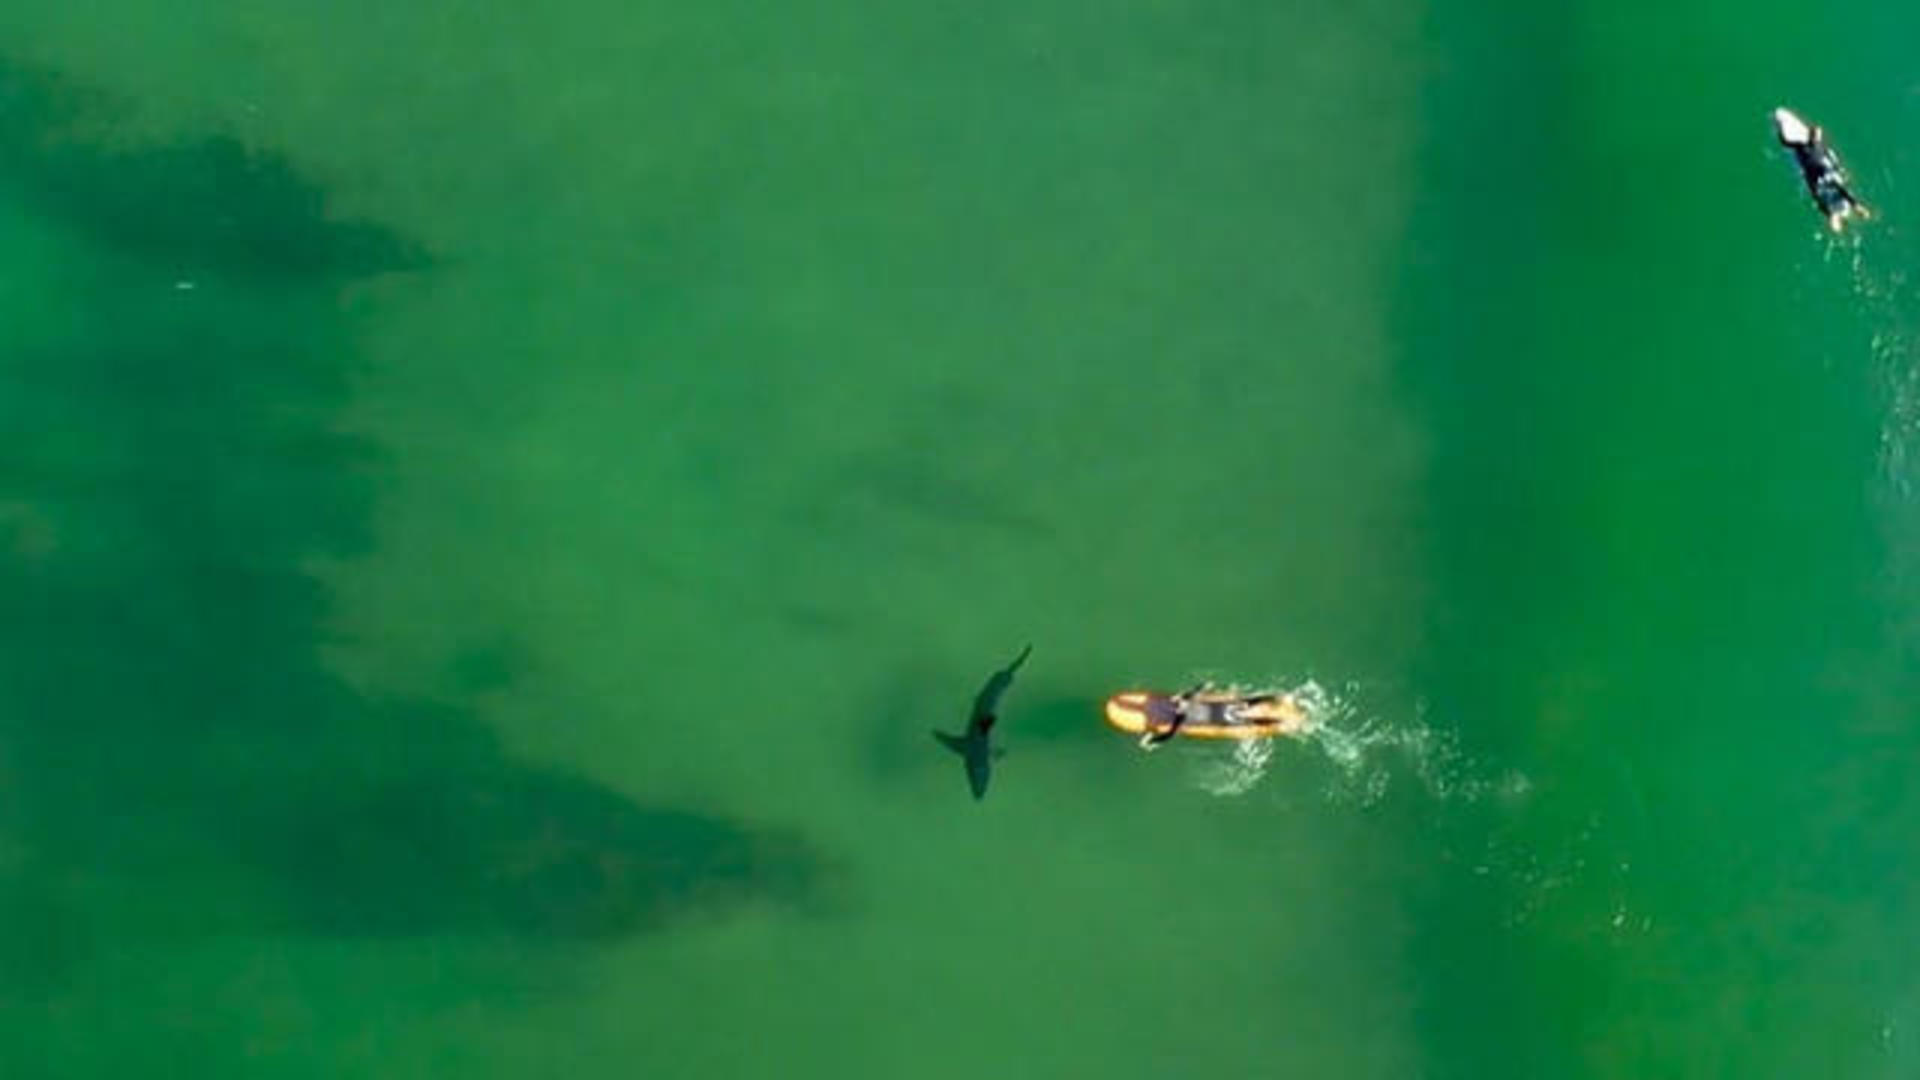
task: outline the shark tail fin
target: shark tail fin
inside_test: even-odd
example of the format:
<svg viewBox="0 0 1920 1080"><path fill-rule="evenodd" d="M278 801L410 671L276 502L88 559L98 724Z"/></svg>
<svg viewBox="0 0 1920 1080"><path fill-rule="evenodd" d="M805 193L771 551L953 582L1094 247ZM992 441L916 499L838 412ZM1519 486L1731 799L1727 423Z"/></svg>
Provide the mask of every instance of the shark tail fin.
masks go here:
<svg viewBox="0 0 1920 1080"><path fill-rule="evenodd" d="M965 755L966 750L965 738L938 731L933 731L932 735L943 746L957 754Z"/></svg>

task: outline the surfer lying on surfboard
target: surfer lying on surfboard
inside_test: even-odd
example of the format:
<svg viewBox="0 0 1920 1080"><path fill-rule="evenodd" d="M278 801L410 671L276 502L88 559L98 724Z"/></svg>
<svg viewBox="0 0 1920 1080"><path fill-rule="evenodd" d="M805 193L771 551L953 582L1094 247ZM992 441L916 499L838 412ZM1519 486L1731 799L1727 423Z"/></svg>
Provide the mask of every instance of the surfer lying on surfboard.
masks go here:
<svg viewBox="0 0 1920 1080"><path fill-rule="evenodd" d="M1140 746L1150 751L1179 734L1191 738L1242 739L1304 734L1313 727L1312 717L1291 695L1272 692L1248 694L1202 684L1174 695L1150 691L1128 691L1114 695L1105 704L1105 717L1112 728L1139 736Z"/></svg>
<svg viewBox="0 0 1920 1080"><path fill-rule="evenodd" d="M1851 218L1867 219L1871 214L1851 191L1845 171L1837 154L1827 142L1822 128L1808 123L1788 108L1774 109L1773 117L1778 141L1792 153L1810 197L1825 218L1831 231L1839 233Z"/></svg>

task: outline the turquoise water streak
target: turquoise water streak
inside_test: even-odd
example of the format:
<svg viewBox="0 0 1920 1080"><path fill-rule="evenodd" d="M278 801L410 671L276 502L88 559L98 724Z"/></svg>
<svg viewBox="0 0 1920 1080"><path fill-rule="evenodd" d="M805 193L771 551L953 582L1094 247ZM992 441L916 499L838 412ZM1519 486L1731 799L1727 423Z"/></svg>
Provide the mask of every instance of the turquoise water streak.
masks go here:
<svg viewBox="0 0 1920 1080"><path fill-rule="evenodd" d="M1911 964L1920 572L1920 294L1910 281L1920 109L1904 48L1920 17L1887 3L1842 22L1746 5L1028 4L655 8L570 1L509 11L353 2L295 11L119 1L0 12L0 432L0 1077L1907 1076L1920 1068L1920 986ZM1204 678L1303 688L1330 727L1254 755L1181 744L1147 756L1099 723L1106 693ZM1856 240L1827 239L1766 126L1778 103L1827 125L1879 217ZM978 805L930 729L957 730L978 682L1030 640L1035 653L1007 698L993 791Z"/></svg>

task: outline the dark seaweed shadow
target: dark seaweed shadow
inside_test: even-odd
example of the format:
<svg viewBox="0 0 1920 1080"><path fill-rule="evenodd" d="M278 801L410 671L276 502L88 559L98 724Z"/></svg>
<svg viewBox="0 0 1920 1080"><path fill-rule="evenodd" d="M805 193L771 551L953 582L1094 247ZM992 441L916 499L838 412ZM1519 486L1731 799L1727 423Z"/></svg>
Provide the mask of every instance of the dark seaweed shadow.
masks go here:
<svg viewBox="0 0 1920 1080"><path fill-rule="evenodd" d="M896 513L962 528L985 528L1029 540L1046 536L1050 530L1045 520L1016 508L1012 501L997 492L960 477L954 470L926 463L940 461L937 455L921 450L915 438L913 451L853 455L842 462L830 473L822 506L835 507L840 514L854 513L861 503ZM909 452L924 464L908 463Z"/></svg>
<svg viewBox="0 0 1920 1080"><path fill-rule="evenodd" d="M382 461L378 446L338 433L354 355L336 292L346 279L418 268L417 245L378 225L328 221L324 194L275 159L224 140L102 149L76 139L86 102L43 74L0 64L0 214L60 237L72 318L16 319L0 330L0 498L16 536L0 541L0 925L0 1002L49 1002L70 973L127 934L508 935L535 941L594 941L659 929L675 919L749 901L812 905L831 866L802 836L689 809L644 805L589 779L513 759L467 711L418 702L366 702L319 664L328 600L306 569L312 559L364 553ZM497 651L465 659L460 679L489 692L512 681L510 655ZM153 273L153 263L223 275L221 287L179 291Z"/></svg>
<svg viewBox="0 0 1920 1080"><path fill-rule="evenodd" d="M420 245L373 223L330 219L323 190L295 173L282 158L253 150L232 137L219 136L177 145L110 147L84 138L90 126L102 123L110 103L84 100L43 73L0 65L0 178L35 211L78 232L104 248L164 265L181 275L233 275L254 284L310 282L317 278L343 279L428 265Z"/></svg>
<svg viewBox="0 0 1920 1080"><path fill-rule="evenodd" d="M677 917L756 899L807 905L817 862L799 835L746 827L704 814L644 806L582 778L492 761L473 771L417 771L277 805L266 819L236 822L231 843L287 889L292 928L350 935L507 934L550 939L602 939L658 929Z"/></svg>

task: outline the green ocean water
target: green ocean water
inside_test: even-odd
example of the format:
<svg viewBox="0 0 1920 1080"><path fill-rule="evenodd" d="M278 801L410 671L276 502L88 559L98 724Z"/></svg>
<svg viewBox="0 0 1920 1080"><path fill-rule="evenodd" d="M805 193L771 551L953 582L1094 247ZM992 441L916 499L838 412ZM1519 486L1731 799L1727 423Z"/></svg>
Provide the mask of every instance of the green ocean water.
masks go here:
<svg viewBox="0 0 1920 1080"><path fill-rule="evenodd" d="M0 849L0 1077L367 1077L1906 1077L1920 1072L1912 845L1920 830L1920 291L1913 274L1920 111L1913 9L1875 3L1844 18L1784 5L856 5L224 6L115 1L0 11ZM1330 729L1261 757L1186 745L1147 756L1098 720L1107 693L1206 678L1302 689ZM1767 127L1778 103L1826 125L1878 215L1855 239L1827 239ZM1009 752L980 804L928 730L956 730L981 679L1032 641L1000 724Z"/></svg>

